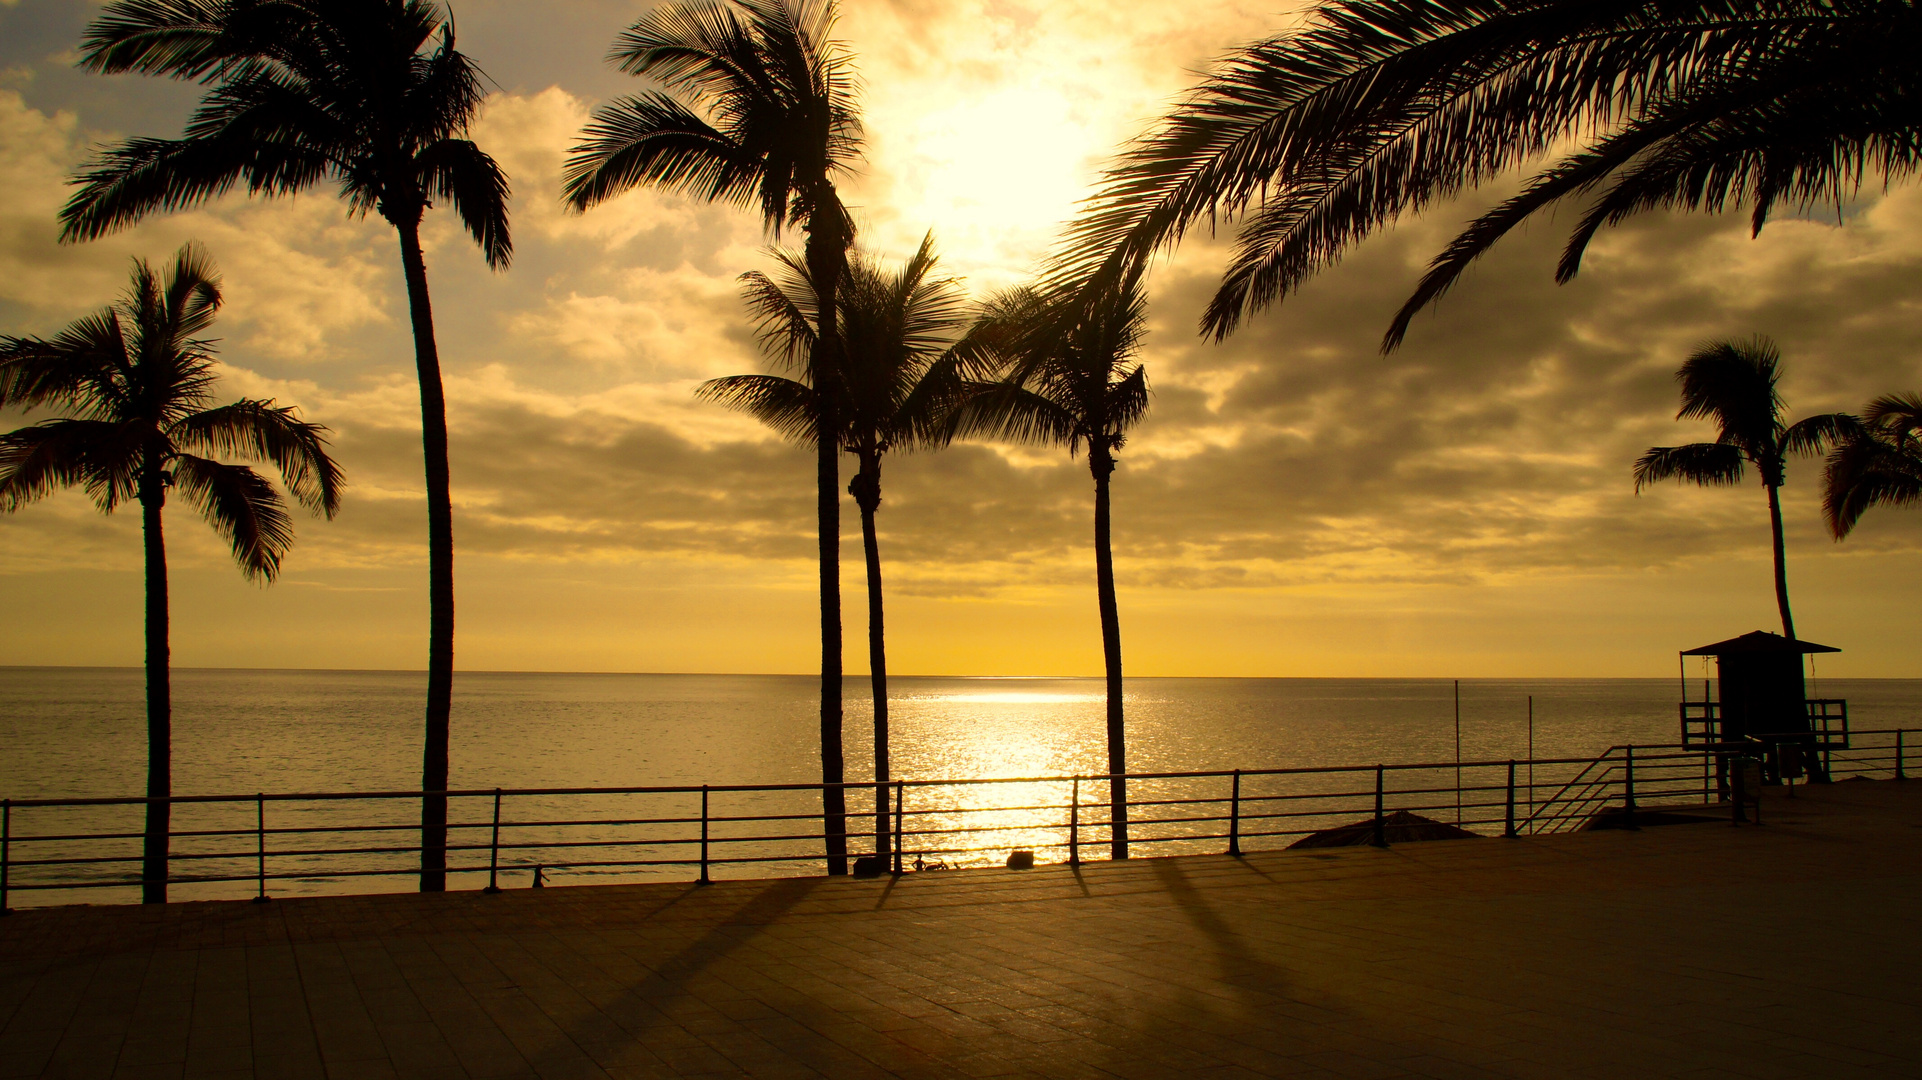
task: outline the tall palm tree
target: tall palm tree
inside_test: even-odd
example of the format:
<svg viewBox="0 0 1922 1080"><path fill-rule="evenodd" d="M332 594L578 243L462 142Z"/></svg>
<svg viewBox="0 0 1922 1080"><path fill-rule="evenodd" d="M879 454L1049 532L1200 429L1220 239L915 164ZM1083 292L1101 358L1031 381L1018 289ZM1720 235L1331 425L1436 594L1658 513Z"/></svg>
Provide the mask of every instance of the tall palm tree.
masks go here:
<svg viewBox="0 0 1922 1080"><path fill-rule="evenodd" d="M1057 272L1067 278L1116 274L1122 264L1147 258L1201 221L1237 220L1241 227L1232 263L1203 319L1203 332L1225 337L1245 316L1287 295L1361 239L1406 214L1578 143L1580 147L1529 178L1521 192L1478 217L1439 255L1386 334L1385 350L1399 344L1413 315L1447 290L1482 252L1535 213L1570 197L1587 199L1556 272L1562 282L1573 276L1595 231L1649 208L1717 211L1746 206L1758 232L1776 206L1843 205L1869 174L1892 180L1913 174L1922 150L1922 63L1912 45L1922 33L1922 7L1903 0L1321 0L1300 27L1237 51L1113 166L1075 230Z"/></svg>
<svg viewBox="0 0 1922 1080"><path fill-rule="evenodd" d="M1767 492L1772 533L1775 594L1785 637L1796 638L1789 602L1779 490L1785 480L1786 458L1792 453L1817 453L1846 436L1856 422L1845 414L1821 414L1785 426L1781 417L1783 404L1776 387L1782 371L1779 351L1768 339L1759 337L1747 342L1722 341L1705 344L1687 359L1677 373L1683 404L1676 418L1708 419L1719 425L1716 442L1650 448L1634 465L1635 491L1662 480L1677 479L1705 486L1739 484L1748 465L1754 465Z"/></svg>
<svg viewBox="0 0 1922 1080"><path fill-rule="evenodd" d="M1911 506L1922 502L1922 395L1908 393L1882 396L1869 404L1856 426L1845 433L1827 459L1824 481L1824 517L1837 541L1846 537L1867 510L1880 505Z"/></svg>
<svg viewBox="0 0 1922 1080"><path fill-rule="evenodd" d="M76 180L81 185L61 213L64 240L89 240L133 223L150 213L192 207L244 183L251 194L291 195L331 179L356 216L375 210L397 230L409 302L421 401L429 531L429 646L422 791L446 791L448 775L454 624L453 541L445 401L419 229L434 198L447 199L497 271L511 262L507 178L492 159L465 136L483 100L482 73L456 48L452 22L429 0L119 0L106 8L83 41L82 64L96 72L145 72L212 85L178 140L134 139L104 152ZM422 804L420 889L445 889L446 799L429 795Z"/></svg>
<svg viewBox="0 0 1922 1080"><path fill-rule="evenodd" d="M1111 857L1128 858L1128 820L1122 653L1111 544L1110 483L1128 430L1146 415L1150 395L1144 366L1134 360L1145 333L1147 301L1138 264L1111 285L1092 284L1076 290L1017 289L991 300L980 335L1000 353L1006 366L1001 381L978 387L961 408L955 427L959 433L1034 443L1066 445L1072 455L1085 446L1094 485L1094 537L1097 589L1106 681L1106 727L1111 803Z"/></svg>
<svg viewBox="0 0 1922 1080"><path fill-rule="evenodd" d="M861 512L868 595L868 637L873 709L876 856L891 851L885 787L891 776L883 585L876 517L881 501L881 463L888 451L939 447L951 440L953 409L979 365L966 333L969 315L966 297L955 279L933 277L936 261L930 233L912 258L893 273L858 255L847 263L837 294L844 353L840 371L839 448L855 456L860 465L848 488ZM775 278L755 271L744 276L744 294L757 321L763 348L776 367L798 377L775 374L730 376L703 383L696 395L747 412L802 445L814 446L821 428L819 380L828 373L811 360L818 343L817 293L803 258L782 250Z"/></svg>
<svg viewBox="0 0 1922 1080"><path fill-rule="evenodd" d="M832 0L686 0L658 5L618 38L609 58L627 73L654 79L662 89L620 99L597 110L567 164L563 193L572 207L580 212L645 183L758 210L771 234L796 224L806 232L805 262L822 320L813 363L831 371L842 354L835 295L855 230L833 182L857 159L861 136L848 51L830 37L836 13ZM817 438L817 503L821 624L821 724L824 836L829 874L847 871L841 725L842 635L840 620L838 455L834 438ZM821 432L839 428L836 380L825 379L819 406Z"/></svg>
<svg viewBox="0 0 1922 1080"><path fill-rule="evenodd" d="M81 485L104 514L133 499L141 505L145 548L145 646L149 755L142 871L142 902L166 902L171 789L168 587L162 516L169 488L177 492L226 540L243 573L252 580L272 581L295 537L280 496L269 481L245 465L225 464L216 455L271 462L296 501L331 518L338 509L342 478L326 451L326 428L302 422L293 408L247 399L211 406L215 376L212 344L197 337L211 326L221 302L219 279L204 252L190 244L181 249L164 277L143 261L135 261L130 290L119 305L80 319L53 338L0 337L0 409L57 408L74 414L0 435L0 510L13 511L62 487Z"/></svg>

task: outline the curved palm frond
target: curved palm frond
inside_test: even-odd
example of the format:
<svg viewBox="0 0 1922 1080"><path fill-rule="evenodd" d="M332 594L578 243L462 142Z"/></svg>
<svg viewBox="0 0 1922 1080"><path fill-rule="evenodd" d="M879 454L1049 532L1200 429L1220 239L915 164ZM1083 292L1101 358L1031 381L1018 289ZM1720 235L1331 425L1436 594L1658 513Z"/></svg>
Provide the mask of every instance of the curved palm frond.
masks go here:
<svg viewBox="0 0 1922 1080"><path fill-rule="evenodd" d="M1860 436L1863 429L1861 420L1849 413L1831 413L1807 417L1788 427L1781 440L1783 453L1820 454Z"/></svg>
<svg viewBox="0 0 1922 1080"><path fill-rule="evenodd" d="M423 188L449 200L482 252L490 268L503 271L512 263L512 246L508 218L511 189L505 173L494 160L469 139L446 138L428 145L417 158Z"/></svg>
<svg viewBox="0 0 1922 1080"><path fill-rule="evenodd" d="M1738 484L1743 478L1747 459L1738 447L1721 443L1698 443L1672 447L1657 447L1649 449L1634 465L1635 488L1638 495L1643 488L1667 479L1677 479L1705 486L1722 486Z"/></svg>
<svg viewBox="0 0 1922 1080"><path fill-rule="evenodd" d="M1822 476L1822 517L1836 540L1850 536L1864 514L1880 505L1915 505L1922 502L1922 457L1911 444L1901 442L1883 430L1868 427L1833 451Z"/></svg>
<svg viewBox="0 0 1922 1080"><path fill-rule="evenodd" d="M1111 168L1050 266L1053 280L1115 279L1203 222L1241 227L1235 259L1207 312L1204 330L1222 337L1249 313L1286 295L1378 228L1577 140L1587 148L1532 181L1527 191L1473 223L1438 260L1384 342L1393 348L1413 310L1441 295L1474 257L1538 209L1620 174L1583 224L1589 230L1645 207L1709 208L1746 202L1759 225L1776 201L1833 202L1853 194L1868 169L1903 176L1915 167L1917 67L1909 44L1922 29L1922 11L1902 0L1833 4L1819 0L1323 0L1301 27L1235 53ZM1587 235L1578 232L1561 264L1564 276L1576 268Z"/></svg>
<svg viewBox="0 0 1922 1080"><path fill-rule="evenodd" d="M63 487L86 486L91 490L111 455L124 447L120 425L98 420L55 419L0 435L0 510L10 513ZM117 492L112 482L100 487L109 498L101 507L111 510ZM114 474L132 471L128 469L108 470Z"/></svg>
<svg viewBox="0 0 1922 1080"><path fill-rule="evenodd" d="M111 415L127 390L120 376L129 363L128 351L118 313L111 309L75 321L52 339L21 337L0 338L0 408L30 409L50 405L85 411L96 419Z"/></svg>
<svg viewBox="0 0 1922 1080"><path fill-rule="evenodd" d="M806 446L816 446L819 440L818 397L811 387L793 380L771 375L737 375L708 380L695 390L697 399L715 402L748 414L766 424L784 438Z"/></svg>
<svg viewBox="0 0 1922 1080"><path fill-rule="evenodd" d="M300 420L294 407L277 407L273 402L244 399L227 405L194 413L172 424L166 431L171 443L183 451L231 455L270 462L280 474L290 494L303 506L330 519L338 513L344 482L340 469L327 453L329 428Z"/></svg>
<svg viewBox="0 0 1922 1080"><path fill-rule="evenodd" d="M281 562L294 541L292 524L272 483L246 466L230 465L182 453L172 459L172 487L195 506L229 545L235 560L249 579L270 582L277 576Z"/></svg>
<svg viewBox="0 0 1922 1080"><path fill-rule="evenodd" d="M572 210L583 211L645 183L709 200L748 206L755 197L758 162L756 158L678 101L660 92L624 97L595 111L581 141L571 148L564 174L563 197Z"/></svg>

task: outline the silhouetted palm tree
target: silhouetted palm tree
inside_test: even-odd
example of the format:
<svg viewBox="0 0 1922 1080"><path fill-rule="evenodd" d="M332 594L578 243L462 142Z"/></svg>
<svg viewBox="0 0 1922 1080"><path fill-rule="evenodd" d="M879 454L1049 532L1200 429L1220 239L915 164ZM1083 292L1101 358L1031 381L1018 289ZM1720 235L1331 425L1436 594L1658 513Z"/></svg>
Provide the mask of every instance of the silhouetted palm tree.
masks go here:
<svg viewBox="0 0 1922 1080"><path fill-rule="evenodd" d="M609 57L625 72L654 79L663 87L598 109L568 161L563 191L571 206L582 211L644 183L758 209L771 233L796 224L806 232L805 263L817 295L815 311L831 313L854 229L833 182L858 156L861 133L847 51L830 38L836 7L826 0L689 0L660 4L620 36ZM822 655L821 716L824 830L829 874L846 873L844 769L841 742L841 659L838 456L833 438L817 441L817 502ZM820 328L815 363L831 370L841 354L840 334L831 317ZM820 405L823 431L839 427L835 383L827 379Z"/></svg>
<svg viewBox="0 0 1922 1080"><path fill-rule="evenodd" d="M496 270L510 262L507 178L490 157L464 137L483 100L482 75L455 46L453 27L434 2L409 0L121 0L107 7L83 41L82 65L99 72L137 72L212 83L179 140L135 139L104 152L78 179L82 186L61 213L65 240L88 240L133 223L151 212L191 207L244 183L251 194L290 195L331 179L354 214L377 211L399 234L419 375L429 528L430 622L422 791L447 789L454 629L453 544L445 404L419 227L435 198L448 200ZM446 798L423 798L420 889L445 889Z"/></svg>
<svg viewBox="0 0 1922 1080"><path fill-rule="evenodd" d="M837 295L844 350L840 374L840 447L860 462L848 489L861 511L869 604L868 636L873 703L876 855L891 851L885 786L890 777L888 695L882 574L875 517L881 502L881 462L888 451L938 447L950 442L952 410L978 366L965 333L971 313L957 281L933 276L936 262L930 235L912 258L894 273L860 256L849 259ZM817 294L803 259L784 251L775 253L780 266L775 277L755 272L744 275L746 299L756 318L764 351L777 367L798 377L771 374L730 376L705 382L696 394L751 414L788 438L814 446L820 429L818 381L825 374L812 360L817 343Z"/></svg>
<svg viewBox="0 0 1922 1080"><path fill-rule="evenodd" d="M1094 538L1098 600L1105 666L1108 771L1117 778L1111 784L1112 858L1128 858L1128 811L1125 779L1126 761L1121 640L1111 547L1110 483L1127 430L1145 416L1150 399L1144 366L1133 361L1145 332L1147 303L1139 266L1130 267L1112 287L1046 292L1020 288L991 300L980 335L1004 358L1005 373L999 382L979 387L962 407L956 425L958 433L1027 442L1066 445L1073 454L1086 447L1095 490Z"/></svg>
<svg viewBox="0 0 1922 1080"><path fill-rule="evenodd" d="M1651 448L1635 464L1634 475L1637 494L1647 485L1671 478L1708 486L1739 484L1747 465L1755 466L1767 491L1772 532L1775 592L1785 637L1795 638L1788 594L1779 489L1785 481L1786 457L1791 453L1817 453L1847 435L1855 420L1845 414L1818 414L1786 427L1781 418L1783 404L1776 388L1781 372L1780 352L1770 341L1760 337L1748 342L1715 342L1703 346L1687 359L1677 373L1684 402L1676 417L1707 419L1719 425L1716 442Z"/></svg>
<svg viewBox="0 0 1922 1080"><path fill-rule="evenodd" d="M1122 156L1075 229L1059 273L1074 279L1146 258L1200 221L1240 220L1235 257L1202 321L1205 332L1224 337L1248 314L1283 297L1369 234L1409 213L1579 142L1584 145L1531 177L1522 192L1477 218L1442 253L1388 330L1383 348L1398 345L1413 314L1446 291L1473 260L1534 213L1571 196L1588 198L1556 272L1559 281L1572 277L1595 230L1649 208L1717 211L1746 205L1758 231L1776 205L1842 204L1868 173L1906 177L1917 165L1922 7L1902 0L1322 0L1300 27L1238 51Z"/></svg>
<svg viewBox="0 0 1922 1080"><path fill-rule="evenodd" d="M221 463L212 454L271 462L296 501L331 518L338 508L342 478L326 451L326 428L302 422L294 409L248 399L210 408L215 375L211 344L196 337L211 325L221 301L219 281L204 253L191 244L181 249L164 278L144 262L137 262L123 303L79 320L53 338L0 337L0 409L56 408L78 415L45 421L0 436L0 508L10 512L61 487L82 486L103 513L134 499L142 506L146 580L145 652L149 746L147 798L161 801L171 797L168 591L162 513L169 487L184 497L225 539L248 578L271 582L294 538L281 498L269 481L246 466ZM142 867L143 903L165 902L170 806L158 801L147 804Z"/></svg>
<svg viewBox="0 0 1922 1080"><path fill-rule="evenodd" d="M1911 506L1922 502L1922 395L1910 393L1883 396L1870 403L1855 428L1845 433L1831 453L1826 465L1823 503L1826 522L1837 541L1847 536L1865 511L1880 505Z"/></svg>

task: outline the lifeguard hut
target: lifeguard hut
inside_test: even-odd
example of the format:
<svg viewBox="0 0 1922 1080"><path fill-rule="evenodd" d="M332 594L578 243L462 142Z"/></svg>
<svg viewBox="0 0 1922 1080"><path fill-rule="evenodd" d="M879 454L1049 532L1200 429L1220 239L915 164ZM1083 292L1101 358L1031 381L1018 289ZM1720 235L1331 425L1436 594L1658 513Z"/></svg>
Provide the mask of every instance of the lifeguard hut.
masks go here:
<svg viewBox="0 0 1922 1080"><path fill-rule="evenodd" d="M1821 653L1837 653L1839 649L1759 630L1738 637L1681 652L1682 680L1681 733L1684 746L1702 749L1723 760L1717 776L1726 788L1726 757L1746 754L1762 758L1766 783L1776 784L1805 774L1815 781L1826 781L1828 751L1848 748L1847 700L1807 697L1803 657ZM1689 699L1686 657L1716 657L1718 699L1706 678L1702 680L1703 698Z"/></svg>

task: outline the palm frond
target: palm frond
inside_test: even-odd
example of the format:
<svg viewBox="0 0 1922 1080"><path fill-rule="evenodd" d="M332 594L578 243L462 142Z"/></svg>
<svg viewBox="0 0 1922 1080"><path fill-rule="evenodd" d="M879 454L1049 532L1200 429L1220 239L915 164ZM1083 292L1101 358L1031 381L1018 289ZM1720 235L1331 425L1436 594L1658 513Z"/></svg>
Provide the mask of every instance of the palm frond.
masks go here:
<svg viewBox="0 0 1922 1080"><path fill-rule="evenodd" d="M1830 413L1807 417L1789 426L1783 436L1781 444L1784 453L1821 454L1862 435L1863 427L1861 420L1851 414L1843 413Z"/></svg>
<svg viewBox="0 0 1922 1080"><path fill-rule="evenodd" d="M784 438L808 447L817 446L819 441L819 401L815 391L805 384L772 375L736 375L706 381L695 391L697 399L715 402L748 414L766 424Z"/></svg>
<svg viewBox="0 0 1922 1080"><path fill-rule="evenodd" d="M1922 456L1913 443L1874 426L1864 428L1831 451L1825 467L1823 503L1824 519L1835 539L1845 539L1868 510L1881 505L1900 506L1922 503Z"/></svg>
<svg viewBox="0 0 1922 1080"><path fill-rule="evenodd" d="M451 201L452 205L482 251L491 269L506 270L512 261L512 249L508 213L511 191L507 176L494 159L468 139L445 138L428 145L416 159L423 188Z"/></svg>
<svg viewBox="0 0 1922 1080"><path fill-rule="evenodd" d="M571 148L564 175L563 196L571 208L581 212L644 183L713 200L751 206L759 177L759 159L676 100L662 93L625 97L596 110L581 142Z"/></svg>
<svg viewBox="0 0 1922 1080"><path fill-rule="evenodd" d="M86 486L104 512L109 510L134 493L128 480L138 469L139 461L120 461L128 448L123 426L100 420L55 419L0 435L0 510L11 512L64 486Z"/></svg>
<svg viewBox="0 0 1922 1080"><path fill-rule="evenodd" d="M1710 341L1698 347L1684 362L1675 376L1681 385L1682 404L1677 419L1707 419L1719 426L1717 441L1740 447L1758 460L1779 453L1782 403L1777 387L1781 372L1780 350L1767 338L1758 336L1747 341Z"/></svg>
<svg viewBox="0 0 1922 1080"><path fill-rule="evenodd" d="M954 408L949 422L954 437L976 438L1041 445L1068 445L1072 453L1078 450L1082 436L1075 410L1012 380L972 385Z"/></svg>
<svg viewBox="0 0 1922 1080"><path fill-rule="evenodd" d="M76 320L51 340L26 337L0 338L0 408L29 409L48 405L80 410L92 419L108 419L118 415L127 390L118 377L128 364L127 345L117 313L108 310Z"/></svg>
<svg viewBox="0 0 1922 1080"><path fill-rule="evenodd" d="M1649 449L1636 463L1634 468L1635 488L1638 495L1643 488L1665 480L1676 479L1704 486L1725 486L1738 484L1744 476L1746 459L1741 450L1734 446L1721 443L1698 443L1672 447L1657 447Z"/></svg>
<svg viewBox="0 0 1922 1080"><path fill-rule="evenodd" d="M290 494L303 506L331 519L338 512L344 481L340 469L327 452L329 428L301 421L296 407L277 407L274 402L243 399L227 405L194 413L172 424L166 432L171 442L182 451L233 456L270 462L280 474Z"/></svg>
<svg viewBox="0 0 1922 1080"><path fill-rule="evenodd" d="M172 487L197 509L228 544L236 561L248 579L270 582L277 576L282 560L294 542L293 526L272 483L246 466L230 465L184 453L172 460Z"/></svg>

